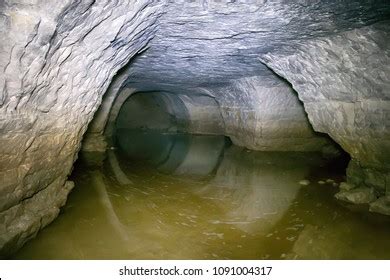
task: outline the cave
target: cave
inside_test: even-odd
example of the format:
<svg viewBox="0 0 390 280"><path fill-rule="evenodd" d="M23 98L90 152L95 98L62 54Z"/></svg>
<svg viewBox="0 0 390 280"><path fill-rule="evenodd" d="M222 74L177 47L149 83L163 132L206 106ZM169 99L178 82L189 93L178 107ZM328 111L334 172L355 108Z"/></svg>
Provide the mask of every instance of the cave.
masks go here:
<svg viewBox="0 0 390 280"><path fill-rule="evenodd" d="M389 222L390 206L390 5L389 0L313 1L254 0L220 1L205 0L185 1L132 0L126 1L90 0L80 1L6 0L0 2L0 69L0 254L1 258L82 259L120 258L143 259L300 259L390 258Z"/></svg>

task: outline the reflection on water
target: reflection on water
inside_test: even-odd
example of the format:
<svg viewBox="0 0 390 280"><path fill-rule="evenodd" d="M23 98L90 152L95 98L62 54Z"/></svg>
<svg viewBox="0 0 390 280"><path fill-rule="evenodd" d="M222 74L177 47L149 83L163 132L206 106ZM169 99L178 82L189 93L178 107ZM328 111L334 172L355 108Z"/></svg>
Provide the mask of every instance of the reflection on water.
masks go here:
<svg viewBox="0 0 390 280"><path fill-rule="evenodd" d="M390 223L383 217L349 211L334 200L333 195L338 189L330 183L321 185L315 183L319 180L341 180L342 176L330 168L334 165L325 162L316 154L255 152L229 145L223 136L198 136L150 133L138 131L121 131L118 137L119 150L108 160L102 169L87 169L80 163L73 175L76 186L59 218L19 251L13 258L54 259L255 259L303 258L308 259L341 259L390 258ZM312 183L306 187L298 184L301 179L309 179Z"/></svg>
<svg viewBox="0 0 390 280"><path fill-rule="evenodd" d="M198 135L163 133L156 131L149 131L122 129L117 129L117 136L119 148L124 152L127 157L133 160L144 161L165 173L189 175L208 175L215 169L223 153L226 140L224 136Z"/></svg>

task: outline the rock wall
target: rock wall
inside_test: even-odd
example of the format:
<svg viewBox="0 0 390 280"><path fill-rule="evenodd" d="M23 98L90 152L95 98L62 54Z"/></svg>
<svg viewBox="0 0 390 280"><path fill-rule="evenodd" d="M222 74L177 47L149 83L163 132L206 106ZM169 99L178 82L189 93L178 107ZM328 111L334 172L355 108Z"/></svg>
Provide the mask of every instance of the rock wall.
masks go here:
<svg viewBox="0 0 390 280"><path fill-rule="evenodd" d="M272 78L256 77L249 77L235 80L228 86L217 89L215 95L220 108L225 128L225 135L229 136L234 144L255 150L266 151L320 151L326 145L331 145L325 137L315 133L309 123L302 104L297 97L291 86L276 77Z"/></svg>
<svg viewBox="0 0 390 280"><path fill-rule="evenodd" d="M379 23L331 36L303 42L297 41L293 46L281 48L277 51L261 55L262 61L280 75L290 81L302 100L311 123L316 131L327 133L351 155L352 159L348 169L348 181L356 186L367 186L375 189L377 195L382 195L389 191L390 185L390 78L390 21Z"/></svg>
<svg viewBox="0 0 390 280"><path fill-rule="evenodd" d="M178 96L182 101L185 106L188 118L181 121L186 124L183 126L185 132L189 132L194 134L225 135L225 128L219 104L214 97L207 95L188 95L182 94ZM202 93L201 88L198 92Z"/></svg>
<svg viewBox="0 0 390 280"><path fill-rule="evenodd" d="M197 95L173 94L165 92L136 92L133 90L126 88L119 92L110 112L106 117L107 125L103 125L99 127L99 134L105 134L107 142L111 142L110 139L113 135L113 130L117 129L140 130L152 130L171 133L188 133L197 134L220 135L224 135L224 127L219 106L213 97L205 95ZM88 137L94 137L98 133L89 135ZM95 119L90 123L95 125ZM98 126L94 126L96 131ZM97 113L101 112L100 108ZM100 120L99 123L104 123Z"/></svg>
<svg viewBox="0 0 390 280"><path fill-rule="evenodd" d="M66 181L76 157L82 136L114 74L129 61L129 59L144 48L155 32L155 24L163 7L150 1L69 1L54 2L37 0L35 1L1 1L0 30L2 39L0 49L0 68L4 71L0 78L0 207L0 255L5 255L21 246L58 215L59 207L65 203L67 195L72 187L72 183Z"/></svg>
<svg viewBox="0 0 390 280"><path fill-rule="evenodd" d="M177 132L177 125L174 113L170 111L173 108L168 108L163 93L136 93L131 96L122 106L116 121L116 129L145 130L152 130L164 132ZM178 107L185 107L180 103Z"/></svg>
<svg viewBox="0 0 390 280"><path fill-rule="evenodd" d="M129 63L117 73L112 80L110 85L106 92L105 92L100 105L89 125L87 130L84 136L82 144L82 151L89 152L98 152L103 153L107 148L107 143L106 138L103 134L110 116L112 110L119 94L122 91L124 83L130 74L130 63Z"/></svg>
<svg viewBox="0 0 390 280"><path fill-rule="evenodd" d="M180 132L196 134L219 135L229 136L234 144L254 150L267 151L320 151L326 146L332 146L331 142L325 137L314 132L308 120L302 104L291 86L277 77L265 79L261 77L249 77L236 80L228 86L213 88L198 88L198 94L174 94L162 92L152 92L138 93L122 103L122 109L118 116L116 128L156 130L170 132ZM113 110L113 114L117 115L117 110Z"/></svg>

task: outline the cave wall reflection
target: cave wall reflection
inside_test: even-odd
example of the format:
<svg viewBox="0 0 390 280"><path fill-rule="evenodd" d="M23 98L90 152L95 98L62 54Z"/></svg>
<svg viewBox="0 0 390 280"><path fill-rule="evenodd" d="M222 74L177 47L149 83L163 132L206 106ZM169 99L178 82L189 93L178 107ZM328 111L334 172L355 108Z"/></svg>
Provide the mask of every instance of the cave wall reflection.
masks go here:
<svg viewBox="0 0 390 280"><path fill-rule="evenodd" d="M340 175L330 174L328 164L320 155L311 153L256 152L232 145L225 136L195 135L138 129L132 130L121 129L116 135L118 146L111 151L102 169L90 169L79 166L73 178L80 186L72 194L59 219L21 250L14 258L51 258L74 259L85 258L128 259L233 259L302 258L306 259L339 258L386 258L390 249L388 238L390 227L385 223L369 223L362 219L361 213L348 212L332 199L337 188L331 184L319 185L314 181L330 177L337 181ZM298 182L306 178L314 183L304 187ZM356 247L357 242L365 245ZM374 233L377 239L370 238Z"/></svg>
<svg viewBox="0 0 390 280"><path fill-rule="evenodd" d="M117 134L118 143L122 156L122 161L130 161L141 160L160 171L168 174L179 175L184 177L199 176L206 178L207 182L196 192L200 197L212 200L219 207L225 211L225 219L210 221L216 224L231 224L246 232L266 234L288 210L302 186L298 182L309 175L310 169L322 162L319 156L314 154L277 152L256 152L232 145L227 137L219 136L180 134L138 130L121 130Z"/></svg>

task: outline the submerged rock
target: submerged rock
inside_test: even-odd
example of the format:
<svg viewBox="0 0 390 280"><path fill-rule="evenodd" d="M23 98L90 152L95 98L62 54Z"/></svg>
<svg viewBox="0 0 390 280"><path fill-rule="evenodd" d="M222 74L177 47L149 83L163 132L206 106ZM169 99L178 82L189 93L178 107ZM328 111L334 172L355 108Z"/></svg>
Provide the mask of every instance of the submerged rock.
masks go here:
<svg viewBox="0 0 390 280"><path fill-rule="evenodd" d="M390 197L388 196L383 196L385 197L381 197L375 201L371 203L370 204L369 212L374 212L386 215L390 215Z"/></svg>
<svg viewBox="0 0 390 280"><path fill-rule="evenodd" d="M349 190L342 190L335 195L336 198L340 200L357 204L364 204L372 202L377 198L374 193L374 191L372 188L362 187L361 187Z"/></svg>
<svg viewBox="0 0 390 280"><path fill-rule="evenodd" d="M299 181L299 184L303 186L306 186L310 184L310 181L308 180L303 180Z"/></svg>
<svg viewBox="0 0 390 280"><path fill-rule="evenodd" d="M353 184L344 182L341 182L339 187L340 189L340 190L344 191L348 191L353 189L357 187Z"/></svg>

